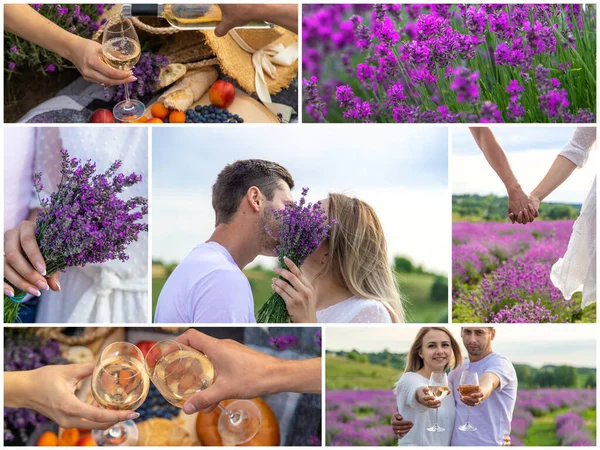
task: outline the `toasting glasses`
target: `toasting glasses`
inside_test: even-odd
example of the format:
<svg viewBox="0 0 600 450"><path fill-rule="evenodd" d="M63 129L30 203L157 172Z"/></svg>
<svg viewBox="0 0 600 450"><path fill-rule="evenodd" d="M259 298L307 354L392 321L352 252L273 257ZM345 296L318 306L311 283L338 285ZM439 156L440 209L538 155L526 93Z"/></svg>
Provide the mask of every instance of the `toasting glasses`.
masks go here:
<svg viewBox="0 0 600 450"><path fill-rule="evenodd" d="M166 400L173 405L182 408L189 398L212 385L217 375L213 364L203 353L172 340L163 340L155 344L146 355L145 365L148 375L157 388ZM254 402L247 400L235 400L226 407L219 403L218 407L222 410L218 424L218 430L224 445L239 445L250 441L258 432L262 419L259 408Z"/></svg>

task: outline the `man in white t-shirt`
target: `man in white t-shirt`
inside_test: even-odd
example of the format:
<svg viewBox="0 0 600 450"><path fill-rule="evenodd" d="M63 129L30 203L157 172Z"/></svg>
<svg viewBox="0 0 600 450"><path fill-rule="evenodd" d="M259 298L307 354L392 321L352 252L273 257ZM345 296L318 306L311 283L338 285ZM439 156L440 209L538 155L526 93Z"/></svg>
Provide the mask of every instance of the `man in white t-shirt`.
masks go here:
<svg viewBox="0 0 600 450"><path fill-rule="evenodd" d="M462 327L461 336L469 357L458 367L449 373L448 381L456 402L456 418L451 440L451 446L487 446L504 445L510 434L512 417L516 401L518 384L516 372L511 362L492 350L492 341L495 337L495 329L491 327ZM479 380L479 390L468 396L461 396L459 389L461 374L466 370L477 373ZM391 421L394 431L400 438L410 430L412 423L402 420L401 414L396 414ZM463 431L458 428L467 422L467 408L471 408L469 412L469 423L477 429L473 431Z"/></svg>
<svg viewBox="0 0 600 450"><path fill-rule="evenodd" d="M265 231L265 227L276 231L278 227L272 211L283 209L286 203L293 201L291 190L295 185L288 170L273 162L255 159L237 161L226 166L218 176L212 191L212 202L216 217L216 229L207 241L195 247L170 275L160 294L155 314L155 323L255 323L253 298L250 283L241 270L259 255L274 256L275 240Z"/></svg>

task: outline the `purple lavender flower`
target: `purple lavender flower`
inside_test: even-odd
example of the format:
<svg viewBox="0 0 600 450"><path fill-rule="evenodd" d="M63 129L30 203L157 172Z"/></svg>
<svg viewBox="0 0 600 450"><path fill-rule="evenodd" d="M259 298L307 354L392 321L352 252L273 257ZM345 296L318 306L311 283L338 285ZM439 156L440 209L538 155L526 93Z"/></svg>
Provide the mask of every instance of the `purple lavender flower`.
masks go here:
<svg viewBox="0 0 600 450"><path fill-rule="evenodd" d="M303 79L304 92L307 97L307 111L316 122L326 122L325 116L326 114L326 104L322 101L318 91L318 78L314 76L309 79Z"/></svg>
<svg viewBox="0 0 600 450"><path fill-rule="evenodd" d="M141 98L146 95L157 91L157 87L159 80L160 70L168 65L168 58L161 55L155 55L148 52L142 53L138 62L132 70L133 74L137 79L135 82L128 84L132 98ZM123 85L119 85L114 90L112 100L117 102L125 99L125 91Z"/></svg>
<svg viewBox="0 0 600 450"><path fill-rule="evenodd" d="M117 172L121 165L121 161L115 161L108 170L100 174L96 174L96 164L90 160L84 163L76 158L70 158L68 151L63 149L61 170L62 180L50 197L40 201L42 208L37 217L35 231L36 239L45 262L48 276L67 267L101 263L112 260L126 261L129 257L126 252L127 248L133 241L137 241L139 234L148 230L148 225L140 222L148 212L147 198L141 197L133 197L127 200L122 199L120 195L125 189L139 183L143 177L134 173L127 175ZM5 322L13 322L18 310L6 306L19 305L5 298ZM36 174L33 181L37 194L41 193L41 174Z"/></svg>
<svg viewBox="0 0 600 450"><path fill-rule="evenodd" d="M56 68L53 64L49 64L45 69L46 72L50 72L50 73L55 71L56 69Z"/></svg>
<svg viewBox="0 0 600 450"><path fill-rule="evenodd" d="M20 53L19 52L19 48L18 50L17 46L13 46L11 47L10 48L10 52L16 54Z"/></svg>
<svg viewBox="0 0 600 450"><path fill-rule="evenodd" d="M13 61L10 61L8 65L9 70L13 71L17 66Z"/></svg>
<svg viewBox="0 0 600 450"><path fill-rule="evenodd" d="M478 86L479 72L472 72L468 69L460 67L453 71L454 79L449 87L457 93L457 101L463 103L477 103L479 100L479 90Z"/></svg>
<svg viewBox="0 0 600 450"><path fill-rule="evenodd" d="M267 226L264 230L278 242L275 249L281 267L286 268L284 257L289 258L297 267L301 266L307 257L315 251L327 237L331 228L335 224L335 220L329 221L326 213L319 202L306 204L306 198L309 188L302 188L301 197L298 202L288 203L283 210L273 211L274 218L279 222L279 230L272 230ZM284 301L278 294L274 293L257 313L257 321L263 323L284 323L290 320Z"/></svg>
<svg viewBox="0 0 600 450"><path fill-rule="evenodd" d="M277 350L281 351L289 349L296 347L299 343L299 337L294 335L282 335L276 337L270 336L269 341L270 345Z"/></svg>

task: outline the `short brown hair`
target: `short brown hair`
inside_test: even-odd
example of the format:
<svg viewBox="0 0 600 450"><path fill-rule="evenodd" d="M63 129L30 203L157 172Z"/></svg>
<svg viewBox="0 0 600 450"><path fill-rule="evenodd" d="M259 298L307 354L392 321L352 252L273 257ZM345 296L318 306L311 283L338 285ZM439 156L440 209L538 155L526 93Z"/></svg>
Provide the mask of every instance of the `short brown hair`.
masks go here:
<svg viewBox="0 0 600 450"><path fill-rule="evenodd" d="M250 187L258 187L267 200L271 201L276 191L280 186L281 181L285 182L292 190L294 186L294 182L290 173L283 167L276 163L264 160L254 159L240 160L228 165L220 172L212 189L212 203L216 216L216 225L228 223L239 208L240 203Z"/></svg>
<svg viewBox="0 0 600 450"><path fill-rule="evenodd" d="M430 331L434 330L441 331L448 335L453 354L449 364L444 368L447 369L449 365L453 370L460 365L462 361L462 354L458 343L447 328L443 327L422 327L419 331L408 353L407 361L406 365L405 372L416 372L424 366L423 358L419 354L422 348L424 336Z"/></svg>

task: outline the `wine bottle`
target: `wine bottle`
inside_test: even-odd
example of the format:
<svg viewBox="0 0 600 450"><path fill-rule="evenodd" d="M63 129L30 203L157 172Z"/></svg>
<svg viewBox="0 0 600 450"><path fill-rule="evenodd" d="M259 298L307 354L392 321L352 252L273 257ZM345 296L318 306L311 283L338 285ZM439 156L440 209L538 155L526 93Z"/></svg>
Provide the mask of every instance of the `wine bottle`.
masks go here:
<svg viewBox="0 0 600 450"><path fill-rule="evenodd" d="M165 19L172 27L183 30L192 30L213 29L221 22L222 14L218 5L214 4L124 4L121 13L122 17L142 16L161 17ZM271 23L254 21L236 28L257 29L264 29L273 27Z"/></svg>

